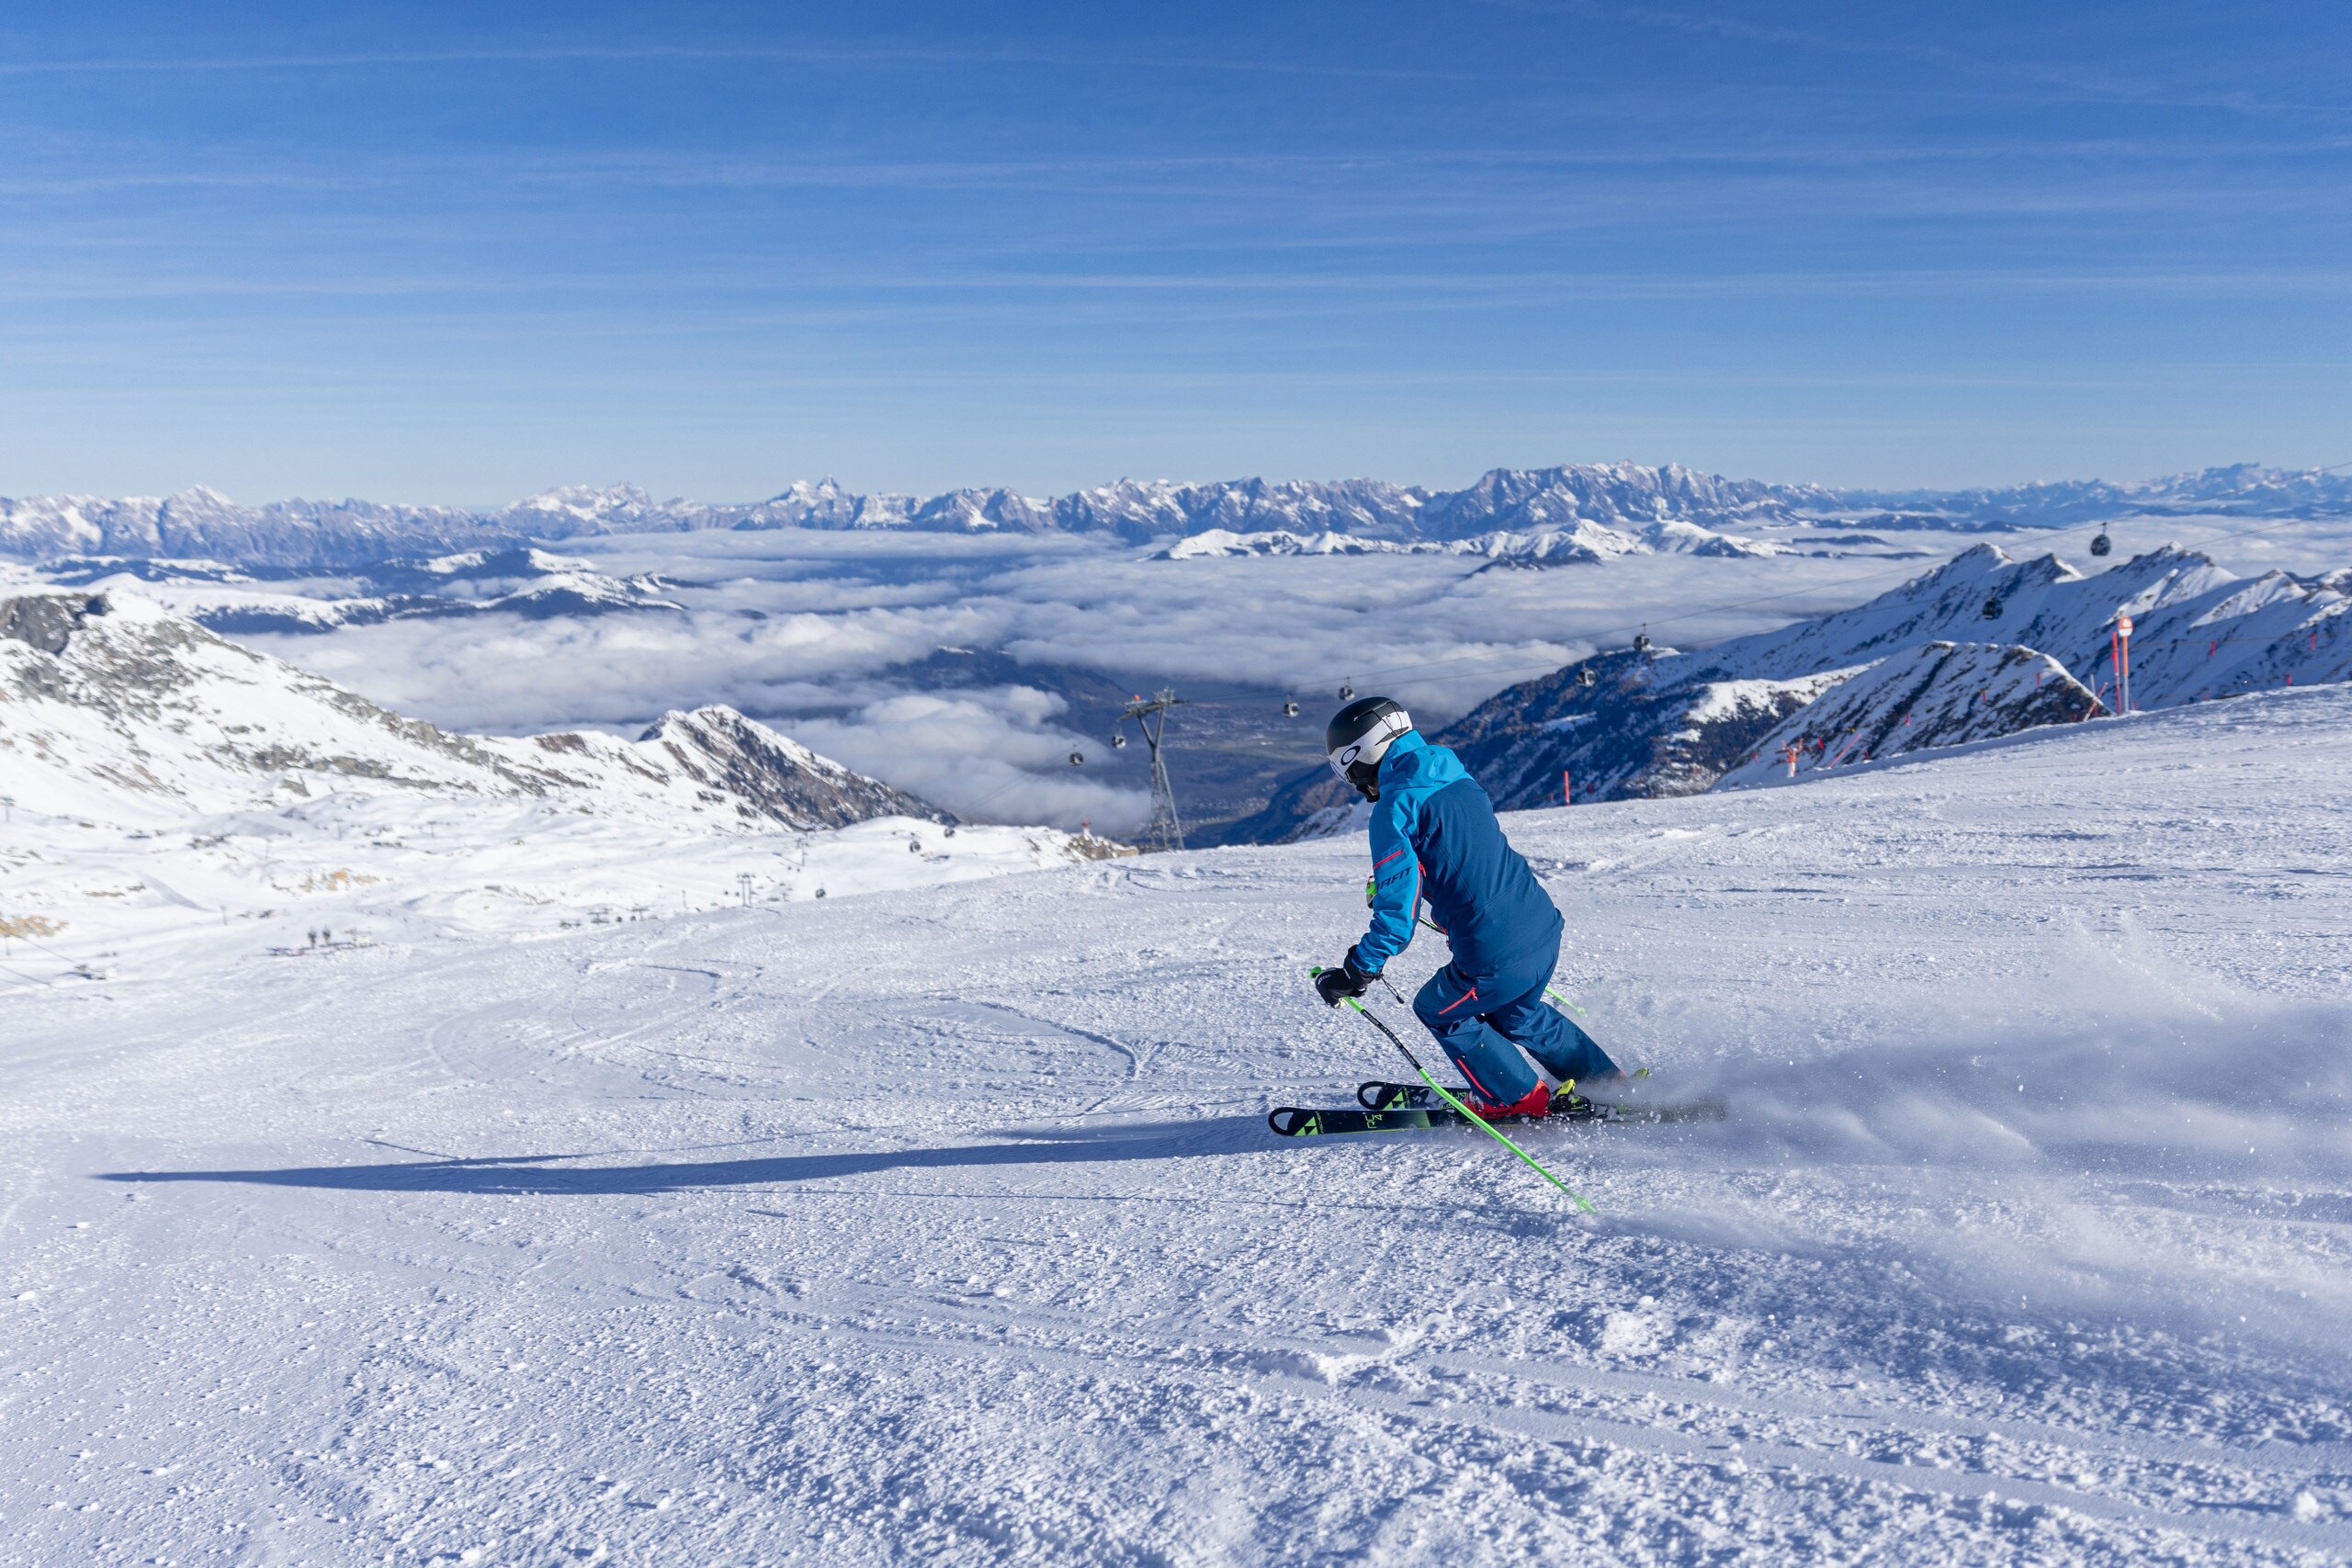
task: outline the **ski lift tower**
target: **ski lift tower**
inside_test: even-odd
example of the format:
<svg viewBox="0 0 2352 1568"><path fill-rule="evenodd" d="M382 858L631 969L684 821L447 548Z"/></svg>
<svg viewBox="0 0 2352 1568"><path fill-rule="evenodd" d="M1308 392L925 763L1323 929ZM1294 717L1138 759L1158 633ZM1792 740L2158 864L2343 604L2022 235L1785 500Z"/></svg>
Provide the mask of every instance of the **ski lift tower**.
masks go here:
<svg viewBox="0 0 2352 1568"><path fill-rule="evenodd" d="M1151 813L1141 836L1146 845L1156 850L1182 850L1184 846L1182 829L1164 761L1161 740L1169 710L1186 702L1166 687L1150 698L1135 697L1118 716L1114 728L1134 720L1149 749L1151 775Z"/></svg>

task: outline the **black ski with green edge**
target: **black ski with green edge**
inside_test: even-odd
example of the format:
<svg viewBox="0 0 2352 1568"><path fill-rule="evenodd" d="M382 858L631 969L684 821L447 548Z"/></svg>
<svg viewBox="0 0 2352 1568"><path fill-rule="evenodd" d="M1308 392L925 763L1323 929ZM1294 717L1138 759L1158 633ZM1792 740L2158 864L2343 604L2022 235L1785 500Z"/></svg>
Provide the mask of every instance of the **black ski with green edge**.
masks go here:
<svg viewBox="0 0 2352 1568"><path fill-rule="evenodd" d="M1426 1084L1374 1081L1361 1084L1358 1092L1359 1104L1367 1111L1388 1111L1445 1109L1444 1102ZM1590 1101L1572 1094L1555 1095L1545 1116L1503 1118L1514 1121L1571 1121L1593 1119L1599 1109ZM1467 1098L1476 1091L1464 1088L1453 1090L1457 1098Z"/></svg>
<svg viewBox="0 0 2352 1568"><path fill-rule="evenodd" d="M1269 1112L1268 1124L1277 1134L1289 1137L1408 1131L1473 1125L1469 1119L1442 1105L1436 1109L1367 1110L1353 1108L1317 1108L1282 1107ZM1488 1125L1532 1123L1551 1118L1488 1117Z"/></svg>
<svg viewBox="0 0 2352 1568"><path fill-rule="evenodd" d="M1573 1094L1554 1099L1547 1117L1520 1119L1546 1122L1600 1122L1611 1123L1645 1123L1725 1120L1727 1104L1713 1100L1657 1104L1596 1102ZM1425 1084L1374 1081L1359 1086L1359 1102L1366 1111L1400 1111L1429 1108L1442 1109L1442 1103Z"/></svg>

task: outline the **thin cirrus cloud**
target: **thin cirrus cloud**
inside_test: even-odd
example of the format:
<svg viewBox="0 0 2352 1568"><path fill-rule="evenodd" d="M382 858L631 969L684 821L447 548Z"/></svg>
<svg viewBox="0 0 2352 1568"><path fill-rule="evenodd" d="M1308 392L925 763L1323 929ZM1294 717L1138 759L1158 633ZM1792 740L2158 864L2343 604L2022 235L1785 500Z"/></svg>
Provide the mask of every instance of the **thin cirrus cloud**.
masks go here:
<svg viewBox="0 0 2352 1568"><path fill-rule="evenodd" d="M937 489L987 458L1029 489L1068 489L1106 473L1358 472L1387 453L1458 474L1512 460L1643 458L1845 482L2003 482L2047 472L2042 453L2072 441L2064 471L2152 472L2245 457L2245 432L2277 432L2282 458L2352 414L2345 395L2199 369L2345 350L2346 104L2331 72L2344 26L2322 10L2252 1L2227 15L2001 6L1952 14L1847 5L1304 6L1231 10L883 4L816 18L778 8L499 10L424 2L389 24L366 8L120 16L70 7L12 30L0 69L0 215L15 243L0 297L28 306L0 328L0 412L14 434L0 494L227 482L243 491L435 498L517 492L613 461L681 489L731 491L769 469L854 470L865 488ZM1953 390L1896 431L1867 388L1899 374ZM1616 379L1617 398L1529 400L1538 374ZM1297 390L1379 383L1379 411ZM864 378L886 392L827 406L820 389ZM933 396L956 378L994 376L986 396ZM1185 402L1193 376L1222 379L1204 409ZM2014 391L2064 384L2086 394L2059 403Z"/></svg>

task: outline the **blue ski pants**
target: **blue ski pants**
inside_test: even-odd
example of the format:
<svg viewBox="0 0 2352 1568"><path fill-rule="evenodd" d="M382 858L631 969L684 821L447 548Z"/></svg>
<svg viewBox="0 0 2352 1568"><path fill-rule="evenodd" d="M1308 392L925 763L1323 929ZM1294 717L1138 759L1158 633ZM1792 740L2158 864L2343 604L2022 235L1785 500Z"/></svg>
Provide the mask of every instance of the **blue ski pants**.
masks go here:
<svg viewBox="0 0 2352 1568"><path fill-rule="evenodd" d="M1491 974L1469 975L1451 962L1417 992L1413 1010L1475 1089L1490 1102L1510 1103L1526 1096L1539 1081L1529 1056L1556 1079L1589 1080L1617 1072L1616 1065L1577 1024L1547 1003L1544 988L1557 962L1556 942L1529 959Z"/></svg>

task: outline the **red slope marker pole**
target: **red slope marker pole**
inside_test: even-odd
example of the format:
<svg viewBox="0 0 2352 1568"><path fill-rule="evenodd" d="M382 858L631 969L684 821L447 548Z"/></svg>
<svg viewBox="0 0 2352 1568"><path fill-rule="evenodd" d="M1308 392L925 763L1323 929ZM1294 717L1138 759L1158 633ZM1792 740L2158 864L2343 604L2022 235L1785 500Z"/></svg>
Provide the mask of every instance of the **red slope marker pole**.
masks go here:
<svg viewBox="0 0 2352 1568"><path fill-rule="evenodd" d="M2129 676L2129 653L2134 625L2132 615L2119 613L2115 620L2111 641L2115 659L2120 716L2131 712Z"/></svg>

